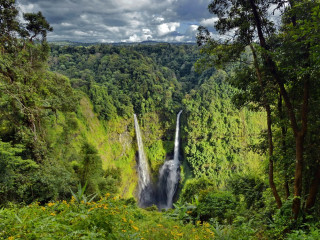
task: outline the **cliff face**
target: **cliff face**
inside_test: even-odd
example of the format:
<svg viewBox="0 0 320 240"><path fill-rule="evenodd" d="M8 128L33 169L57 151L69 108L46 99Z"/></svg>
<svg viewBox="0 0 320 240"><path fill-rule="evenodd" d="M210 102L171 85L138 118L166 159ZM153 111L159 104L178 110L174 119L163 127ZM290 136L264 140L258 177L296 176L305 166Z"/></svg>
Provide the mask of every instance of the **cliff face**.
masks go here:
<svg viewBox="0 0 320 240"><path fill-rule="evenodd" d="M136 167L137 147L133 122L133 118L126 119L119 117L107 121L99 120L98 115L94 112L92 104L87 97L83 97L80 102L79 115L79 131L78 135L86 138L89 142L95 146L102 160L103 168L108 169L119 168L121 173L121 182L119 194L123 197L133 197L135 196L138 179ZM165 121L158 113L148 113L140 118L141 127L145 149L153 179L155 182L158 176L159 168L168 157L173 154L174 123L174 119L168 119ZM80 139L74 139L75 143Z"/></svg>

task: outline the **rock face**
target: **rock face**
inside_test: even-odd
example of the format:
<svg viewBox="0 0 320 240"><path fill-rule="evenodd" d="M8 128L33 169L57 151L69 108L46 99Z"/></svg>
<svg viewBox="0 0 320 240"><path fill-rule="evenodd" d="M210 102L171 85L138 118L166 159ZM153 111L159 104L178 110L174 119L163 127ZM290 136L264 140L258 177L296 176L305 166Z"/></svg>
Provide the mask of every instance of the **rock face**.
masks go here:
<svg viewBox="0 0 320 240"><path fill-rule="evenodd" d="M131 147L132 149L132 138L129 132L127 130L124 132L119 134L119 142L122 147L122 150L120 156L119 156L120 158L126 155L126 154L130 149Z"/></svg>

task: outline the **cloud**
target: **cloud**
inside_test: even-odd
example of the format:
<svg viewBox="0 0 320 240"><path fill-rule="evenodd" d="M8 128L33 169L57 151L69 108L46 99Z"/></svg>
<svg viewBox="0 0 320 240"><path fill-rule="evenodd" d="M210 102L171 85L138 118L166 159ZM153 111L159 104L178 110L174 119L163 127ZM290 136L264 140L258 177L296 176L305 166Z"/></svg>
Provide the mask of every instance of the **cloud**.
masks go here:
<svg viewBox="0 0 320 240"><path fill-rule="evenodd" d="M73 24L65 22L63 22L62 21L61 26L68 27L72 27L73 25Z"/></svg>
<svg viewBox="0 0 320 240"><path fill-rule="evenodd" d="M163 36L169 33L177 31L176 30L178 26L179 28L180 24L179 22L171 22L169 23L164 23L157 26L158 34L159 36Z"/></svg>
<svg viewBox="0 0 320 240"><path fill-rule="evenodd" d="M135 42L148 40L163 41L194 41L195 31L195 26L199 25L201 21L209 20L211 16L206 8L212 0L89 0L57 0L53 1L47 0L17 0L20 8L23 12L33 12L42 11L43 14L54 28L54 32L48 34L48 40L52 41L65 40L84 42Z"/></svg>
<svg viewBox="0 0 320 240"><path fill-rule="evenodd" d="M218 21L218 17L212 17L214 18L203 19L201 20L200 25L207 27L213 27L216 22Z"/></svg>

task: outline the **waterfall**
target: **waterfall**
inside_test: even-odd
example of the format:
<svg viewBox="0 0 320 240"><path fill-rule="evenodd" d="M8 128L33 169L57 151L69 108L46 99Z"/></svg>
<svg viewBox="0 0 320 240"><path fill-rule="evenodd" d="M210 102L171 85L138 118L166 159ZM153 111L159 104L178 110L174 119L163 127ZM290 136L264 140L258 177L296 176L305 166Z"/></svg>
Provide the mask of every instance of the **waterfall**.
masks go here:
<svg viewBox="0 0 320 240"><path fill-rule="evenodd" d="M172 160L166 161L162 167L161 166L159 177L159 183L158 185L160 193L159 194L159 208L163 208L167 209L172 207L174 195L178 186L178 183L180 179L180 173L179 150L180 145L179 147L180 142L179 135L179 128L180 116L182 112L182 110L178 113L177 117L176 128L175 138L174 151L174 157Z"/></svg>
<svg viewBox="0 0 320 240"><path fill-rule="evenodd" d="M139 205L142 207L150 206L154 202L153 198L153 194L150 177L149 169L147 159L145 154L142 140L141 133L136 114L134 114L134 120L136 135L138 147L139 156L138 163L139 185Z"/></svg>
<svg viewBox="0 0 320 240"><path fill-rule="evenodd" d="M180 116L182 112L182 110L178 113L177 117L176 128L175 138L174 153L174 157L173 161L178 164L179 164L179 145L180 141L179 136L179 130L180 130L179 128Z"/></svg>

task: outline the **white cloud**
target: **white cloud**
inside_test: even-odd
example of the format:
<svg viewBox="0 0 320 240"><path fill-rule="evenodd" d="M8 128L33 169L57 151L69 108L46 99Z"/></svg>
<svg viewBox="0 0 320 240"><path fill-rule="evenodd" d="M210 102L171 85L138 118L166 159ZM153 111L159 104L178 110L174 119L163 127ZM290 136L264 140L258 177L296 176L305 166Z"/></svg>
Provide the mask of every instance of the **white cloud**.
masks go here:
<svg viewBox="0 0 320 240"><path fill-rule="evenodd" d="M189 28L190 31L195 32L196 32L199 26L197 25L190 25Z"/></svg>
<svg viewBox="0 0 320 240"><path fill-rule="evenodd" d="M25 13L32 12L34 12L36 7L35 5L31 3L24 5L18 3L17 5L20 10Z"/></svg>
<svg viewBox="0 0 320 240"><path fill-rule="evenodd" d="M74 33L75 35L82 36L86 36L90 33L87 32L79 31L80 30L75 30Z"/></svg>
<svg viewBox="0 0 320 240"><path fill-rule="evenodd" d="M120 27L108 26L102 25L101 27L113 33L118 33L122 30L121 29Z"/></svg>
<svg viewBox="0 0 320 240"><path fill-rule="evenodd" d="M172 22L168 23L165 23L158 25L157 29L158 31L158 35L161 36L165 35L172 32L176 31L176 30L180 25L180 23L178 22Z"/></svg>
<svg viewBox="0 0 320 240"><path fill-rule="evenodd" d="M162 17L154 17L154 21L158 23L160 23L164 21L165 19Z"/></svg>
<svg viewBox="0 0 320 240"><path fill-rule="evenodd" d="M214 18L204 19L200 22L200 25L207 27L213 27L214 25L218 20L218 18L216 17L212 17Z"/></svg>
<svg viewBox="0 0 320 240"><path fill-rule="evenodd" d="M62 22L61 25L65 27L70 27L74 25L66 22Z"/></svg>
<svg viewBox="0 0 320 240"><path fill-rule="evenodd" d="M136 35L138 34L135 34L129 37L129 42L137 42L141 40L141 38Z"/></svg>
<svg viewBox="0 0 320 240"><path fill-rule="evenodd" d="M142 29L143 34L151 34L151 30L147 28L143 28L145 29Z"/></svg>

